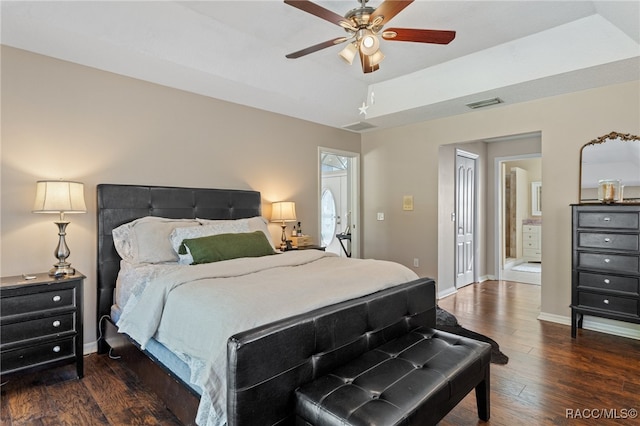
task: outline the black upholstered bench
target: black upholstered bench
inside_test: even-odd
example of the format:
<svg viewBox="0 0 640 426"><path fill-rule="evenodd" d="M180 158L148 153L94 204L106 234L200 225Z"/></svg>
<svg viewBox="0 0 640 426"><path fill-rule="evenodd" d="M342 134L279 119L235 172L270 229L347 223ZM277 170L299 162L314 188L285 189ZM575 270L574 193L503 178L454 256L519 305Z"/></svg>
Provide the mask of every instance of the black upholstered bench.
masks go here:
<svg viewBox="0 0 640 426"><path fill-rule="evenodd" d="M300 387L296 391L296 425L418 425L422 426L436 424L475 387L478 413L479 418L486 421L490 415L490 366L490 344L427 328L419 328L382 345L335 369L330 373Z"/></svg>

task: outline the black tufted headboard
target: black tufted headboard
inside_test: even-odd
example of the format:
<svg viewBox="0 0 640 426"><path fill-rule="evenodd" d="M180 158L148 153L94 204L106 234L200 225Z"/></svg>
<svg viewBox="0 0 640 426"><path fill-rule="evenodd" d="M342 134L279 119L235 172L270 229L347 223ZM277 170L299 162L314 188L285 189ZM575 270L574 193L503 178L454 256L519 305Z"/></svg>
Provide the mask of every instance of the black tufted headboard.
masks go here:
<svg viewBox="0 0 640 426"><path fill-rule="evenodd" d="M113 300L113 293L121 260L114 247L111 230L123 224L144 216L155 216L175 218L236 219L253 217L261 214L261 196L259 192L247 190L212 189L109 184L99 184L97 189L98 237L97 287L97 314L98 322L103 315L109 315Z"/></svg>

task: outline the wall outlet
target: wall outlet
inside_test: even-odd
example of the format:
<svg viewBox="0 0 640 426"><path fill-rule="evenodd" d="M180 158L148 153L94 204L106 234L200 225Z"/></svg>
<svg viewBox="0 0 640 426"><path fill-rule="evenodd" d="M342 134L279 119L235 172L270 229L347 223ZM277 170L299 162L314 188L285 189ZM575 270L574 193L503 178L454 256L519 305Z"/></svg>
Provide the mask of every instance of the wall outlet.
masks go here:
<svg viewBox="0 0 640 426"><path fill-rule="evenodd" d="M384 213L382 212L378 212L377 215L377 220L379 221L383 221L384 219Z"/></svg>
<svg viewBox="0 0 640 426"><path fill-rule="evenodd" d="M414 258L413 261L413 266L415 267L419 267L419 260L418 258Z"/></svg>

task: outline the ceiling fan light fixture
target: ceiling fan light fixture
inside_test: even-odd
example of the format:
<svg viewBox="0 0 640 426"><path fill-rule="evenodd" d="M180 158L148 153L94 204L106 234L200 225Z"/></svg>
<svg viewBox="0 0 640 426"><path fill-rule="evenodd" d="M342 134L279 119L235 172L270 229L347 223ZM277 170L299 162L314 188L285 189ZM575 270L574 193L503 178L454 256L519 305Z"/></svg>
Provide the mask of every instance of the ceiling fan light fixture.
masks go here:
<svg viewBox="0 0 640 426"><path fill-rule="evenodd" d="M352 64L355 57L357 53L357 47L355 43L348 43L346 47L339 53L339 56L350 65Z"/></svg>
<svg viewBox="0 0 640 426"><path fill-rule="evenodd" d="M375 54L379 49L379 40L377 36L373 32L369 30L364 30L360 39L360 51L365 55L369 56Z"/></svg>
<svg viewBox="0 0 640 426"><path fill-rule="evenodd" d="M369 55L369 60L371 65L374 66L380 64L384 58L386 56L379 50L372 55Z"/></svg>

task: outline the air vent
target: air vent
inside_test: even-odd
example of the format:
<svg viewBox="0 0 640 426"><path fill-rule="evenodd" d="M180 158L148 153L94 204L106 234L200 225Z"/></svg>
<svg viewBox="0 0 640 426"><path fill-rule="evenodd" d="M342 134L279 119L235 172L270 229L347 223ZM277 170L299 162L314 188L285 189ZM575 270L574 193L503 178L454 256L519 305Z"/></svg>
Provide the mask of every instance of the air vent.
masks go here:
<svg viewBox="0 0 640 426"><path fill-rule="evenodd" d="M349 130L357 132L359 131L371 129L377 127L373 125L365 122L358 122L356 123L355 123L343 126L343 129Z"/></svg>
<svg viewBox="0 0 640 426"><path fill-rule="evenodd" d="M490 106L502 103L504 102L501 99L496 97L497 98L493 98L479 101L466 104L466 106L472 109L476 109Z"/></svg>

